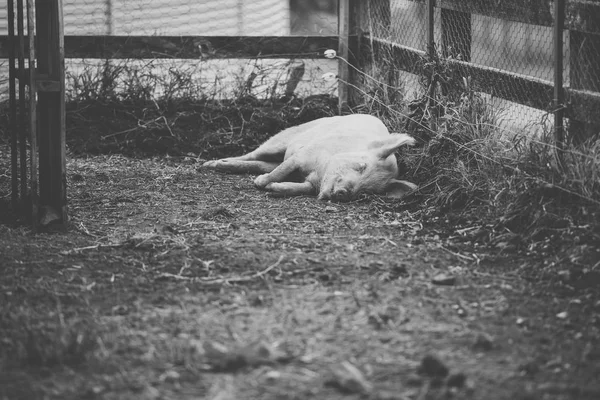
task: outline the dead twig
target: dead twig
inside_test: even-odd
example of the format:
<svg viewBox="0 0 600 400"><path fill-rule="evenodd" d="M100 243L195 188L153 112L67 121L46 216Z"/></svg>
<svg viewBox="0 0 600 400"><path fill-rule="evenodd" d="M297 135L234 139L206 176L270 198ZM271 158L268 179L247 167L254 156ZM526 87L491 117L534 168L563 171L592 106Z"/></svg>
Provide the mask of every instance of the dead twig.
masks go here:
<svg viewBox="0 0 600 400"><path fill-rule="evenodd" d="M476 258L464 255L453 251L443 246L440 246L442 250L443 250L459 258L470 261L476 261Z"/></svg>
<svg viewBox="0 0 600 400"><path fill-rule="evenodd" d="M62 255L67 255L74 254L78 253L82 251L89 250L104 248L115 248L120 247L124 245L124 243L121 243L117 244L113 244L105 245L99 244L88 246L62 251L59 253Z"/></svg>
<svg viewBox="0 0 600 400"><path fill-rule="evenodd" d="M226 278L223 277L219 278L206 278L204 279L200 278L188 277L176 274L168 273L167 272L159 274L159 278L172 278L180 280L189 280L198 281L202 283L213 284L226 284L238 282L245 282L253 280L261 277L265 275L275 268L279 266L286 256L281 255L277 261L263 270L249 276L241 276Z"/></svg>
<svg viewBox="0 0 600 400"><path fill-rule="evenodd" d="M248 276L243 276L228 278L221 278L206 280L202 279L201 282L212 283L224 283L243 282L250 281L263 276L275 268L279 266L286 256L281 255L277 261L273 264L261 271L255 274Z"/></svg>

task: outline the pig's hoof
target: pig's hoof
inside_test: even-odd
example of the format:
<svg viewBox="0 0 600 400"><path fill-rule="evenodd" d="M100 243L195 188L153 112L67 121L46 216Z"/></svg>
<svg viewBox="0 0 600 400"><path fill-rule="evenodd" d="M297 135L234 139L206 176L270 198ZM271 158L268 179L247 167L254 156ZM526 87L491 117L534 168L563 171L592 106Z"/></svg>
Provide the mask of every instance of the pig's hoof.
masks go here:
<svg viewBox="0 0 600 400"><path fill-rule="evenodd" d="M212 169L220 171L227 171L229 166L230 166L229 161L228 159L218 159L216 160L211 160L206 162L202 164L201 168L205 168Z"/></svg>
<svg viewBox="0 0 600 400"><path fill-rule="evenodd" d="M269 177L268 179L268 174L263 174L254 179L254 183L256 187L264 189L270 182Z"/></svg>
<svg viewBox="0 0 600 400"><path fill-rule="evenodd" d="M212 160L204 162L201 167L204 168L218 168L216 167L220 164L221 160Z"/></svg>

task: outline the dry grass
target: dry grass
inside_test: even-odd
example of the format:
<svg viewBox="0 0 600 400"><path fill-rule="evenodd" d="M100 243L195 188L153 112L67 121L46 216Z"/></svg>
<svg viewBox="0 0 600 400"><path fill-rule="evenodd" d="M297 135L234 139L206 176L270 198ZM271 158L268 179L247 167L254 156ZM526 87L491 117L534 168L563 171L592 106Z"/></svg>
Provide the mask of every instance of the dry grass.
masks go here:
<svg viewBox="0 0 600 400"><path fill-rule="evenodd" d="M551 131L537 137L527 131L508 132L501 128L503 110L495 108L489 100L473 89L470 77L462 76L460 70L439 56L432 60L421 60L421 96L409 102L403 93L403 83L395 78L393 61L382 50L371 74L362 75L363 85L358 90L362 97L362 103L357 109L380 115L393 131L405 131L417 137L423 145L401 156L401 166L411 180L419 183L419 190L408 201L418 204L425 219L447 221L449 230L472 230L480 233L475 237L463 237L469 242L474 241L502 251L519 251L542 260L542 271L549 264L553 265L576 259L575 270L592 268L595 274L600 266L598 247L600 212L600 162L597 136L578 146L568 143L564 150L564 169L557 168Z"/></svg>

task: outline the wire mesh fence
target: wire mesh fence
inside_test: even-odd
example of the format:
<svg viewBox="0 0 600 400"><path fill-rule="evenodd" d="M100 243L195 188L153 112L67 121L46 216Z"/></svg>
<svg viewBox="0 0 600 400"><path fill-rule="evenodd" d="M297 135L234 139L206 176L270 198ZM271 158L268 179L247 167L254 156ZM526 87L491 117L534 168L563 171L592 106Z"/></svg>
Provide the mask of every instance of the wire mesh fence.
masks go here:
<svg viewBox="0 0 600 400"><path fill-rule="evenodd" d="M536 9L540 4L510 2L510 7L517 6L521 8L507 10L505 2L481 2L481 9L470 8L478 2L467 2L465 9L447 9L436 6L433 10L433 40L436 46L433 50L441 60L458 60L551 84L553 80L553 45L552 16L548 7ZM393 0L389 1L373 0L368 2L367 18L361 18L361 30L371 33L374 38L382 39L406 48L420 51L425 55L428 50L428 6L426 1ZM483 94L498 112L497 122L505 129L511 131L540 128L549 129L548 112L554 108L551 92L542 93L534 107L506 100L499 96ZM424 72L423 68L416 68L413 72L399 71L396 80L400 82L409 98L423 93L424 88L419 83L418 75ZM511 98L518 99L529 89L517 79L506 81L510 86L503 89ZM564 32L564 60L568 60L570 48L569 31ZM570 63L565 61L564 70L565 85L570 85ZM465 89L463 80L459 79L457 83ZM524 21L515 21L515 16L521 16Z"/></svg>

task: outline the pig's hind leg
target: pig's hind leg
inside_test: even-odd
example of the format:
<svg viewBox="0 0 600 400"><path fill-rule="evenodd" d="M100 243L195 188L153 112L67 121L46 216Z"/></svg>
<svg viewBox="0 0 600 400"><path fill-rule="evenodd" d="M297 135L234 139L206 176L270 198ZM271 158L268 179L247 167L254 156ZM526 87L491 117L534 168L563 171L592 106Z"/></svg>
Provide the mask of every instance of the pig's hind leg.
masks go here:
<svg viewBox="0 0 600 400"><path fill-rule="evenodd" d="M256 160L242 160L235 158L224 158L226 159L213 160L205 162L202 166L202 168L208 168L223 172L236 173L241 174L245 173L252 174L261 174L273 171L279 164L278 162L271 162Z"/></svg>
<svg viewBox="0 0 600 400"><path fill-rule="evenodd" d="M268 141L251 152L241 156L208 161L203 164L201 168L209 168L224 172L237 173L266 174L274 170L282 163L285 152L285 147L277 143Z"/></svg>

